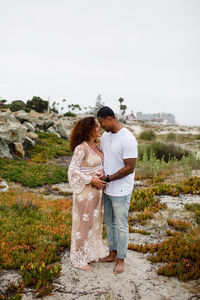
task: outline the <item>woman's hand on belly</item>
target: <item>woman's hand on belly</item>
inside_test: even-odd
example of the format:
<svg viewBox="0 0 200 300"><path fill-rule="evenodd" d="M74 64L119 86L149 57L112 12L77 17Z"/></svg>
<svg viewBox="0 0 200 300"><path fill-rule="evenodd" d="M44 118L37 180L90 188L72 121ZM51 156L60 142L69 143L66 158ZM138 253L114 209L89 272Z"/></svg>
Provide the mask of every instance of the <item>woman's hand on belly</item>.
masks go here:
<svg viewBox="0 0 200 300"><path fill-rule="evenodd" d="M91 181L91 185L92 185L99 189L103 189L106 185L106 182L101 179L102 175L100 174L101 175L96 176L98 175L93 176Z"/></svg>

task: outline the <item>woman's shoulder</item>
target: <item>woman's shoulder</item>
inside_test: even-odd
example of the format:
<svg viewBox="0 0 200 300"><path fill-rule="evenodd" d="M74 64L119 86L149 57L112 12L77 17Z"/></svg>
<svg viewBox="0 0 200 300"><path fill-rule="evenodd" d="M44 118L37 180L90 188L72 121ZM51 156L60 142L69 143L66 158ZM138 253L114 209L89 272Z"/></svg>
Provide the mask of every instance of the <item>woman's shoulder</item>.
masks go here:
<svg viewBox="0 0 200 300"><path fill-rule="evenodd" d="M77 152L82 151L86 152L86 146L85 142L83 142L81 143L75 147L74 152Z"/></svg>

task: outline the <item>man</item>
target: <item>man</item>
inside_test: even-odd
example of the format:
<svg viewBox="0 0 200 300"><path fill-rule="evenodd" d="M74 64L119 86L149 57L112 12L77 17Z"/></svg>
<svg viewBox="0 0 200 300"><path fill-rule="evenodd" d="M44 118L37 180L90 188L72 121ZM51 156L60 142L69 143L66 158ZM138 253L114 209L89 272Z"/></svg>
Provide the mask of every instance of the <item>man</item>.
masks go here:
<svg viewBox="0 0 200 300"><path fill-rule="evenodd" d="M128 244L129 234L128 217L129 207L134 181L134 177L137 154L137 141L130 131L121 125L116 118L114 113L111 108L104 106L97 113L98 120L102 127L105 131L101 138L101 149L104 155L104 167L105 175L103 178L107 183L104 193L104 219L106 226L108 240L109 250L110 251L108 256L101 259L101 262L108 262L117 261L113 271L115 274L124 272L124 259L126 255Z"/></svg>

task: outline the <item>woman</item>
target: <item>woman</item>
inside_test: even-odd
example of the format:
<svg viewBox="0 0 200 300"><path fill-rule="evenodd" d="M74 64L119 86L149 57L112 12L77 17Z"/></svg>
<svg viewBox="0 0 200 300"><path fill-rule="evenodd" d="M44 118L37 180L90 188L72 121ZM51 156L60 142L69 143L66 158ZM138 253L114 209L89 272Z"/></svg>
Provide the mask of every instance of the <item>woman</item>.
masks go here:
<svg viewBox="0 0 200 300"><path fill-rule="evenodd" d="M70 138L70 148L74 152L68 171L69 182L73 191L72 229L71 247L70 256L73 266L87 271L91 269L88 263L99 260L99 258L105 256L105 250L102 239L103 214L102 207L102 190L107 183L99 178L103 175L103 166L102 168L103 155L96 143L96 139L100 136L100 129L98 124L93 117L87 117L80 120L73 127Z"/></svg>

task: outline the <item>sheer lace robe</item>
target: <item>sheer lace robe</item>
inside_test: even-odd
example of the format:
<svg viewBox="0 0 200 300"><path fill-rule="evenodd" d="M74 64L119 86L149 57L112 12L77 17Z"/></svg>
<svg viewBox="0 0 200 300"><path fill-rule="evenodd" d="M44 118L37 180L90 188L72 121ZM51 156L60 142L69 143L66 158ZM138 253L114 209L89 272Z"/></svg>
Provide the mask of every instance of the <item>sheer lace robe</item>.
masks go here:
<svg viewBox="0 0 200 300"><path fill-rule="evenodd" d="M105 256L105 247L102 240L103 214L103 194L102 190L96 188L90 184L92 176L103 174L102 160L100 156L93 151L85 141L75 148L73 156L69 167L68 176L70 185L73 191L72 227L72 229L70 259L75 267L81 267L87 265L88 262L93 261L98 261L100 257Z"/></svg>

